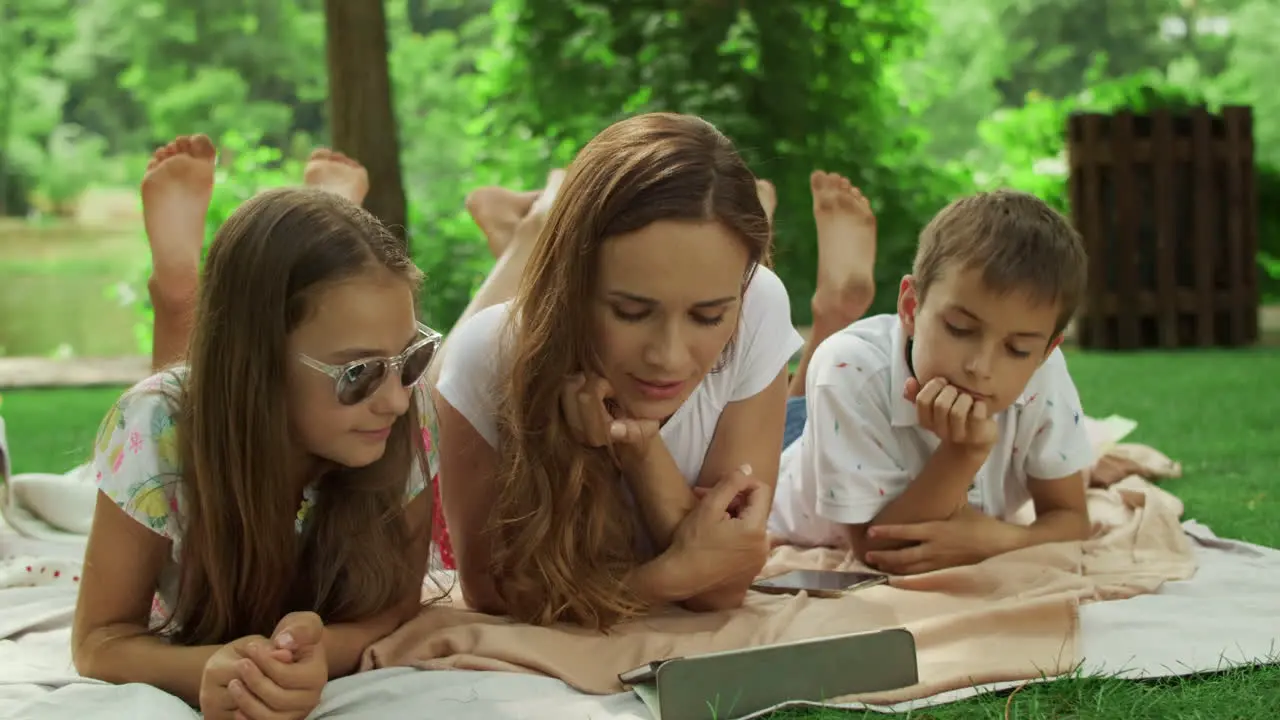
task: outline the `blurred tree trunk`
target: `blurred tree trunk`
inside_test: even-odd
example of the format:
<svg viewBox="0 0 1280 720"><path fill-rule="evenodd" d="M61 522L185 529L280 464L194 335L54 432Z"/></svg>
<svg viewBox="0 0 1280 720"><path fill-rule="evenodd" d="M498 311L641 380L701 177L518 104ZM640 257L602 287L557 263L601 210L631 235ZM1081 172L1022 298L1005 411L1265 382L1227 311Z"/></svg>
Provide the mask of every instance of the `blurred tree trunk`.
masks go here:
<svg viewBox="0 0 1280 720"><path fill-rule="evenodd" d="M406 204L399 160L399 150L388 65L388 46L384 0L325 0L330 119L333 148L361 162L369 170L370 190L364 206L406 242Z"/></svg>

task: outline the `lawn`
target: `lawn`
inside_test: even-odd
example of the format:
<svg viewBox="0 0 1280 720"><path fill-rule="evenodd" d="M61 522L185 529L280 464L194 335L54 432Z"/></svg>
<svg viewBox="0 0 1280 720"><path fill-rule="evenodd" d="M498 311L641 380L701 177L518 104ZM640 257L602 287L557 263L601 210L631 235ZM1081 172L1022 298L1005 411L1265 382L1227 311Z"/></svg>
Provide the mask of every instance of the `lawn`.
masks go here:
<svg viewBox="0 0 1280 720"><path fill-rule="evenodd" d="M1184 476L1165 485L1185 501L1188 516L1210 525L1218 534L1280 548L1280 489L1274 477L1280 463L1280 367L1280 348L1248 351L1126 354L1069 353L1070 363L1088 413L1097 416L1119 414L1139 420L1140 426L1131 439L1155 446L1183 463ZM991 695L914 715L944 720L955 718L1203 718L1273 719L1280 707L1280 665L1203 677L1142 683L1091 678L1032 685L1010 695ZM16 471L64 471L87 459L97 423L119 389L6 391L0 411L7 421ZM850 718L857 714L826 711L775 714L775 720L832 720Z"/></svg>

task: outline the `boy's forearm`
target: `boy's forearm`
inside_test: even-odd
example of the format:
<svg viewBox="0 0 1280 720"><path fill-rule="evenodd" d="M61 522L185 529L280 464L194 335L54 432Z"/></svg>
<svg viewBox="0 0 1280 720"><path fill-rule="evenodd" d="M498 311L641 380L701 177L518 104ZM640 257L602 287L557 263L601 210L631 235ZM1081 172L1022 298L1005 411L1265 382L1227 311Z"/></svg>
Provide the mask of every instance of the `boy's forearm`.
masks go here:
<svg viewBox="0 0 1280 720"><path fill-rule="evenodd" d="M885 506L872 521L872 525L891 524L908 524L948 519L962 505L966 502L968 490L986 458L984 455L943 444L929 459L917 477L911 481L903 493Z"/></svg>
<svg viewBox="0 0 1280 720"><path fill-rule="evenodd" d="M1091 535L1092 526L1087 511L1063 508L1037 513L1037 519L1026 528L1025 547L1058 542L1086 541Z"/></svg>
<svg viewBox="0 0 1280 720"><path fill-rule="evenodd" d="M975 453L943 444L929 459L920 473L899 496L886 505L869 525L911 524L944 520L952 516L956 510L967 502L967 492L986 458L984 454ZM865 550L881 550L902 547L905 543L888 540L865 540Z"/></svg>
<svg viewBox="0 0 1280 720"><path fill-rule="evenodd" d="M81 644L85 647L83 659L77 658L76 667L86 676L115 684L140 683L152 686L176 696L193 706L198 706L201 683L205 666L212 655L221 649L221 645L189 646L175 645L136 626L108 626L95 631Z"/></svg>

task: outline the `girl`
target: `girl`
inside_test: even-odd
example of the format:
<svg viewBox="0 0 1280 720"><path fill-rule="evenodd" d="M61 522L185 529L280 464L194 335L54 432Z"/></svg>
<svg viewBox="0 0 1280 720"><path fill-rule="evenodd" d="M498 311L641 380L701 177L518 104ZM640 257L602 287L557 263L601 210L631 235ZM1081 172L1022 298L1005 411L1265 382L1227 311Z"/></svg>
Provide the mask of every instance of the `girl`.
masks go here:
<svg viewBox="0 0 1280 720"><path fill-rule="evenodd" d="M738 606L767 555L764 530L782 446L788 389L787 363L803 342L790 323L787 291L768 268L771 222L759 195L769 197L722 134L705 121L689 116L650 113L616 123L591 141L571 164L558 196L554 179L533 205L534 243L522 223L510 248L498 241L504 255L472 305L482 307L451 333L435 387L441 434L441 498L465 599L473 607L539 624L565 619L604 628L656 604L679 601L696 610ZM501 302L504 283L520 282L511 302ZM869 278L870 260L857 268Z"/></svg>
<svg viewBox="0 0 1280 720"><path fill-rule="evenodd" d="M314 708L326 679L353 672L364 648L418 612L429 543L431 493L420 493L433 470L428 433L433 419L421 380L440 338L415 320L415 296L421 277L400 243L370 215L331 191L287 188L263 193L241 206L214 238L201 279L187 366L161 372L125 393L101 426L93 462L100 484L72 636L74 662L81 674L111 682L152 684L198 705L207 717L303 717ZM203 139L160 151L142 190L149 234L208 198L202 183L212 181L212 150ZM156 280L178 276L168 258L156 256Z"/></svg>

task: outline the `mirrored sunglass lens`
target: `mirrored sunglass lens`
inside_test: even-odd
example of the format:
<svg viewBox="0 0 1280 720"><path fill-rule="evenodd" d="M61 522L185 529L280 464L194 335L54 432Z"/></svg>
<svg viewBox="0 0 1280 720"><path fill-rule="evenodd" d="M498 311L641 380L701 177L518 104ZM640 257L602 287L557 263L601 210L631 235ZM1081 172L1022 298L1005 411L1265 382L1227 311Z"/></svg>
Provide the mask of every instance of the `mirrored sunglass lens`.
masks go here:
<svg viewBox="0 0 1280 720"><path fill-rule="evenodd" d="M408 387L418 382L429 367L437 346L437 342L430 342L417 349L406 358L401 371L401 380L404 386Z"/></svg>
<svg viewBox="0 0 1280 720"><path fill-rule="evenodd" d="M368 398L381 382L387 371L387 363L381 359L357 364L347 369L338 381L337 389L339 402L346 405L356 404Z"/></svg>

